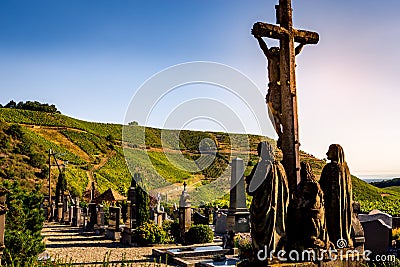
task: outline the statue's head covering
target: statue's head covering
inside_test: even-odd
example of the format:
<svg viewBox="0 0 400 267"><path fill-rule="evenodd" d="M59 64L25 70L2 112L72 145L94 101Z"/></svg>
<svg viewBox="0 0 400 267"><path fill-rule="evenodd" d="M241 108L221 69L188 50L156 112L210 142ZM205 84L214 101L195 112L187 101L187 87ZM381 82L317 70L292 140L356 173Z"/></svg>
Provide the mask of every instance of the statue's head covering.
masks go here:
<svg viewBox="0 0 400 267"><path fill-rule="evenodd" d="M252 176L248 186L248 192L251 193L261 186L261 185L265 180L271 169L274 161L274 149L272 145L269 143L264 141L259 143L257 148L258 154L261 158L261 161L254 167Z"/></svg>
<svg viewBox="0 0 400 267"><path fill-rule="evenodd" d="M301 181L304 182L315 182L315 177L313 173L312 174L312 169L309 163L304 161L300 163L301 167L300 172Z"/></svg>
<svg viewBox="0 0 400 267"><path fill-rule="evenodd" d="M334 162L343 163L345 163L345 158L343 148L338 144L331 144L327 153L328 159Z"/></svg>
<svg viewBox="0 0 400 267"><path fill-rule="evenodd" d="M273 146L269 143L265 141L263 141L258 144L257 150L258 154L261 158L263 160L273 160L274 156L274 151Z"/></svg>

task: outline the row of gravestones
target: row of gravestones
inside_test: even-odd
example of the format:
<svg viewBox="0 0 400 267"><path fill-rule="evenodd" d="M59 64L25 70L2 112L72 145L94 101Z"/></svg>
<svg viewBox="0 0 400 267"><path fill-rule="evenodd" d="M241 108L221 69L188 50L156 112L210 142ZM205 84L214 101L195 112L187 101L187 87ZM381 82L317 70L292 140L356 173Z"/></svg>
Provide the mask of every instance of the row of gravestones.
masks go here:
<svg viewBox="0 0 400 267"><path fill-rule="evenodd" d="M125 225L119 225L122 215L120 207L110 207L110 215L108 228L104 224L104 215L103 206L94 203L90 203L88 208L80 209L78 200L69 207L68 198L64 196L64 201L55 211L60 222L69 223L73 226L82 226L87 229L94 230L100 234L105 233L106 237L115 240L120 239L122 234L122 242L132 244L132 233L136 225L135 213L136 211L135 180L135 176L128 192L128 207L126 216ZM237 158L232 160L230 203L229 209L214 211L212 224L214 225L215 233L223 235L229 231L236 232L250 232L249 215L246 205L245 187L243 176L244 167L243 160ZM371 251L376 254L384 254L388 252L392 246L392 228L400 228L400 218L391 216L376 210L366 214L359 214L358 216L364 231L365 243L365 249ZM179 210L175 206L174 216L179 219L182 234L188 230L192 224L192 219L195 224L210 224L209 215L203 216L198 212L193 213L190 202L190 198L185 184L182 192L179 204ZM156 209L152 211L152 217L155 223L161 226L163 221L167 218L167 214L160 205L160 201L158 200Z"/></svg>
<svg viewBox="0 0 400 267"><path fill-rule="evenodd" d="M120 221L122 216L120 207L110 207L110 216L108 228L104 226L104 215L103 206L94 203L90 203L88 209L80 209L78 200L69 207L68 198L64 196L64 201L55 211L60 222L71 224L73 226L82 226L88 229L94 230L100 234L105 233L106 237L115 240L120 239L122 233L122 241L128 244L132 244L132 232L136 224L135 214L136 202L134 178L132 184L128 192L128 207L126 217L125 225L120 225ZM214 218L213 222L216 234L224 234L229 231L236 232L250 232L249 219L249 214L246 207L246 203L245 188L243 176L244 167L243 160L237 158L232 160L231 184L230 199L230 205L228 210L221 210L214 212ZM359 214L359 219L364 230L365 244L365 249L369 250L377 254L383 254L388 252L392 246L392 228L400 228L400 219L378 211L373 211L368 214ZM182 234L188 230L192 224L192 217L195 224L209 224L209 217L202 215L198 212L192 213L189 194L184 183L184 189L180 198L179 209L175 209L175 215L179 218ZM167 216L160 204L158 199L157 208L152 211L152 216L156 224L161 225Z"/></svg>

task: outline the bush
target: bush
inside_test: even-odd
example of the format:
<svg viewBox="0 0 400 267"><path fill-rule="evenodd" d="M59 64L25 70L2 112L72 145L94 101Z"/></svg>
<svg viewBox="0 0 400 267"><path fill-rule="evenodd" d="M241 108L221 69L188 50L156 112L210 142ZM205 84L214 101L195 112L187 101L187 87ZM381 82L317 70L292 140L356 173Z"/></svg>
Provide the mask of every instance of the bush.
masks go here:
<svg viewBox="0 0 400 267"><path fill-rule="evenodd" d="M395 228L392 232L392 234L393 240L397 240L400 241L400 228L396 229Z"/></svg>
<svg viewBox="0 0 400 267"><path fill-rule="evenodd" d="M6 217L5 242L5 248L3 258L4 262L9 264L12 263L18 266L29 266L28 263L35 259L39 253L43 252L45 248L41 234L44 220L43 211L39 208L43 200L43 196L40 192L40 188L36 187L33 191L29 192L25 190L21 189L20 185L16 182L12 183L4 182L3 186L9 190L7 194L7 203L8 211Z"/></svg>
<svg viewBox="0 0 400 267"><path fill-rule="evenodd" d="M212 230L209 226L199 224L201 225L195 225L191 227L185 235L185 239L186 243L191 244L196 244L209 243L213 241L213 239L214 235Z"/></svg>
<svg viewBox="0 0 400 267"><path fill-rule="evenodd" d="M149 195L147 193L140 185L137 185L136 189L137 205L136 213L137 223L140 225L149 221L150 211L149 205L150 201Z"/></svg>
<svg viewBox="0 0 400 267"><path fill-rule="evenodd" d="M159 244L163 243L166 237L166 234L164 230L160 227L152 222L145 222L136 228L134 235L134 240L141 245Z"/></svg>
<svg viewBox="0 0 400 267"><path fill-rule="evenodd" d="M177 221L168 220L164 220L162 224L162 227L163 229L166 233L166 243L177 243L182 241L181 238L180 233L179 222Z"/></svg>

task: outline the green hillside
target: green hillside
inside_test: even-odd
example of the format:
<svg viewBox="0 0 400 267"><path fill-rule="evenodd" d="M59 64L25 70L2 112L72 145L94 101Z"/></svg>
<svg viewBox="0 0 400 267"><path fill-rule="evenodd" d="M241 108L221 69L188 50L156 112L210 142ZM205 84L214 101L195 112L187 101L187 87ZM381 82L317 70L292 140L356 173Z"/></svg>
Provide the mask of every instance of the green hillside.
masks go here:
<svg viewBox="0 0 400 267"><path fill-rule="evenodd" d="M229 188L229 175L224 171L228 166L232 156L249 157L246 172L248 174L257 161L256 146L262 140L275 141L261 136L209 132L160 130L155 128L101 123L87 122L56 113L49 113L19 109L0 108L0 179L17 179L26 187L32 187L36 184L41 184L44 194L48 189L48 150L51 149L58 153L57 157L60 165L68 160L65 171L68 189L72 195L83 196L91 183L95 182L100 193L111 187L125 195L132 176L127 167L141 173L150 188L166 187L170 184L180 185L175 190L178 197L184 180L188 183L193 195L200 195L206 200L215 198L216 194L221 194L221 188ZM400 193L388 188L380 189L353 177L353 190L355 199L361 202L364 212L377 208L392 214L400 214L399 208L395 201L400 201ZM300 158L310 163L316 175L320 175L325 162L303 152ZM53 190L59 173L57 167L52 166L51 170ZM145 137L141 141L141 135L144 131ZM122 132L123 127L125 132L123 141ZM212 143L216 144L216 148L212 148ZM248 156L248 146L251 152ZM173 201L173 194L169 195ZM124 153L128 156L126 161Z"/></svg>

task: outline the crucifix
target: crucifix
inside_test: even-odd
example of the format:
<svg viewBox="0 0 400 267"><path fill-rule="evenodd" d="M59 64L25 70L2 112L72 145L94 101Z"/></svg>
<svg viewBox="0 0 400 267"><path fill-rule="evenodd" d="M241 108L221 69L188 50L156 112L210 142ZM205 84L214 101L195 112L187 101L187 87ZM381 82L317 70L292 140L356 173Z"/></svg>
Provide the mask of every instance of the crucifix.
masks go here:
<svg viewBox="0 0 400 267"><path fill-rule="evenodd" d="M283 153L283 164L288 177L290 191L293 193L300 181L300 170L298 120L295 69L295 55L300 52L303 45L308 44L317 44L319 40L318 33L303 30L293 29L291 0L279 0L279 5L276 6L276 11L277 23L281 26L266 23L258 22L253 25L252 33L259 41L260 45L268 59L269 63L268 69L270 81L267 102L270 107L270 111L275 114L273 121L274 126L279 135L278 144L281 148ZM260 37L267 37L280 40L280 47L275 49L269 49ZM275 111L273 103L270 105L269 101L273 101L274 96L279 107L275 106ZM294 46L294 42L301 43L295 50ZM275 74L277 80L272 80ZM275 62L272 61L275 53Z"/></svg>

